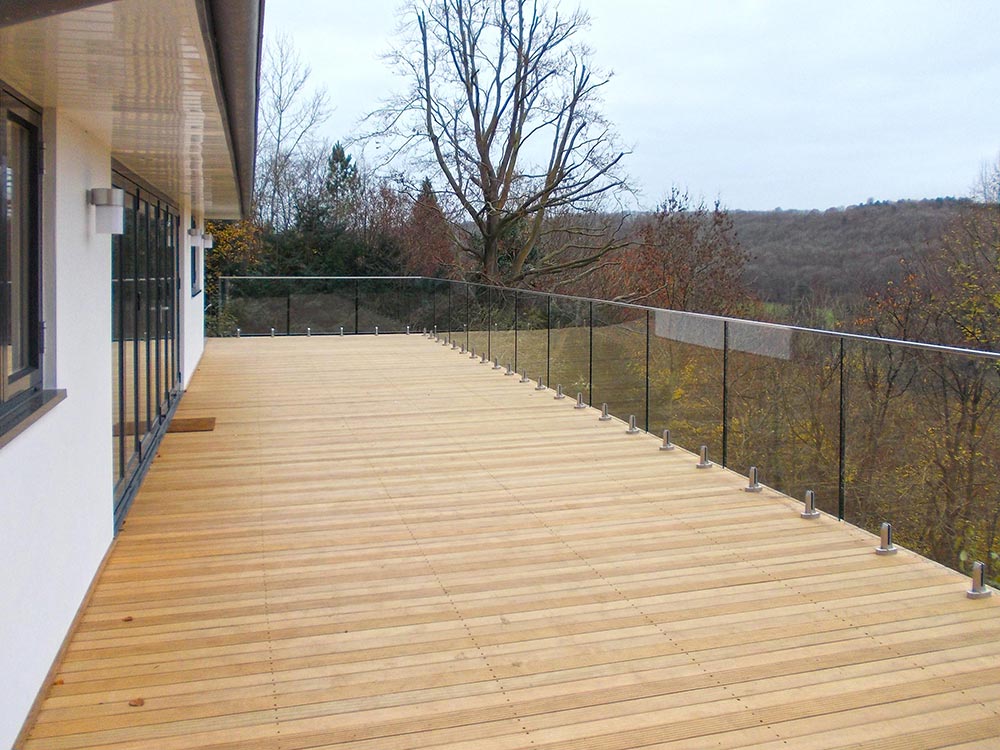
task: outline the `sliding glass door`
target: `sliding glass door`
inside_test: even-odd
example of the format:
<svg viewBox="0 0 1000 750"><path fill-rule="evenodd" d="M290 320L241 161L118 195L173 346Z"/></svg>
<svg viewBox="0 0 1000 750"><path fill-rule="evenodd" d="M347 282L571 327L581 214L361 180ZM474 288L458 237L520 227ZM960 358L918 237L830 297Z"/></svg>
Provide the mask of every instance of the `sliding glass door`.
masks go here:
<svg viewBox="0 0 1000 750"><path fill-rule="evenodd" d="M125 500L131 496L133 481L158 439L179 389L177 322L178 301L177 290L179 214L171 205L115 173L115 186L125 190L125 229L122 235L112 237L112 339L113 413L112 417L116 518L124 511Z"/></svg>

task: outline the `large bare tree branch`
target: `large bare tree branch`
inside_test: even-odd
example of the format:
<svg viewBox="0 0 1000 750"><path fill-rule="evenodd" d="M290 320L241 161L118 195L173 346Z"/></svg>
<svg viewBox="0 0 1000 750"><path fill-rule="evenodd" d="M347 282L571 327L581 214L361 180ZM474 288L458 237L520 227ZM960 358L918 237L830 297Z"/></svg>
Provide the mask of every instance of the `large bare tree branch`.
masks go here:
<svg viewBox="0 0 1000 750"><path fill-rule="evenodd" d="M413 0L414 19L392 58L400 72L409 77L411 89L374 114L380 125L370 136L396 142L391 152L435 164L476 233L466 253L477 258L477 274L491 281L512 283L565 268L573 271L596 261L616 245L614 221L608 220L602 247L546 246L546 226L556 212L563 226L576 213L588 224L596 216L606 216L606 200L619 200L628 193L625 177L620 170L626 151L619 147L612 129L600 112L600 92L610 79L592 68L589 51L576 40L590 20L583 12L560 13L557 0L548 5L534 0Z"/></svg>

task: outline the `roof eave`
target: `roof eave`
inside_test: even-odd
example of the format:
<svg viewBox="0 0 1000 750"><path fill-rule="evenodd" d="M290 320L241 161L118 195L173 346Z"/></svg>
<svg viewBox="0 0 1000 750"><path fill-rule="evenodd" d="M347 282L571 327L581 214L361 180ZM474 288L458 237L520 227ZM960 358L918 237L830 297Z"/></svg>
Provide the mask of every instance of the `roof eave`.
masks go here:
<svg viewBox="0 0 1000 750"><path fill-rule="evenodd" d="M260 71L265 0L202 0L210 28L206 41L207 48L214 51L220 95L220 101L228 127L231 151L240 195L241 208L244 216L249 216L252 209Z"/></svg>

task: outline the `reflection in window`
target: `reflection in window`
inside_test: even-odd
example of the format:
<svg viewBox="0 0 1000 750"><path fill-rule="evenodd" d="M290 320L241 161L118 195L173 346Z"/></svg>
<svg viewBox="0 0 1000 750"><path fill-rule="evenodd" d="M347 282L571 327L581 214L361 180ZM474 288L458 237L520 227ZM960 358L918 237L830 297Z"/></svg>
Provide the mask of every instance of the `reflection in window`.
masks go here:
<svg viewBox="0 0 1000 750"><path fill-rule="evenodd" d="M0 200L4 208L0 216L0 417L16 409L23 400L41 387L41 335L39 209L40 205L38 163L40 135L40 115L0 87L0 162L5 165L0 182Z"/></svg>

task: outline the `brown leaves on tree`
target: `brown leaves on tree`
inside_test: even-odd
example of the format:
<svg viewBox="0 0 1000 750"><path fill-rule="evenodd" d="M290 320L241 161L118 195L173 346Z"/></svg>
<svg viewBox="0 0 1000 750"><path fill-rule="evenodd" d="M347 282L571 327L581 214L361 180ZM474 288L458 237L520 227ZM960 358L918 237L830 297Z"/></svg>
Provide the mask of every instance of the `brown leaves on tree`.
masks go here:
<svg viewBox="0 0 1000 750"><path fill-rule="evenodd" d="M404 235L404 264L408 273L426 276L450 276L456 267L455 249L449 223L440 206L429 180L425 179L422 184L420 192L413 204Z"/></svg>
<svg viewBox="0 0 1000 750"><path fill-rule="evenodd" d="M742 277L750 255L740 247L729 213L718 202L710 208L703 202L695 204L687 193L674 188L664 202L638 225L634 234L634 244L618 253L616 265L606 274L611 296L633 302L675 310L726 315L736 314L748 306L752 300Z"/></svg>

